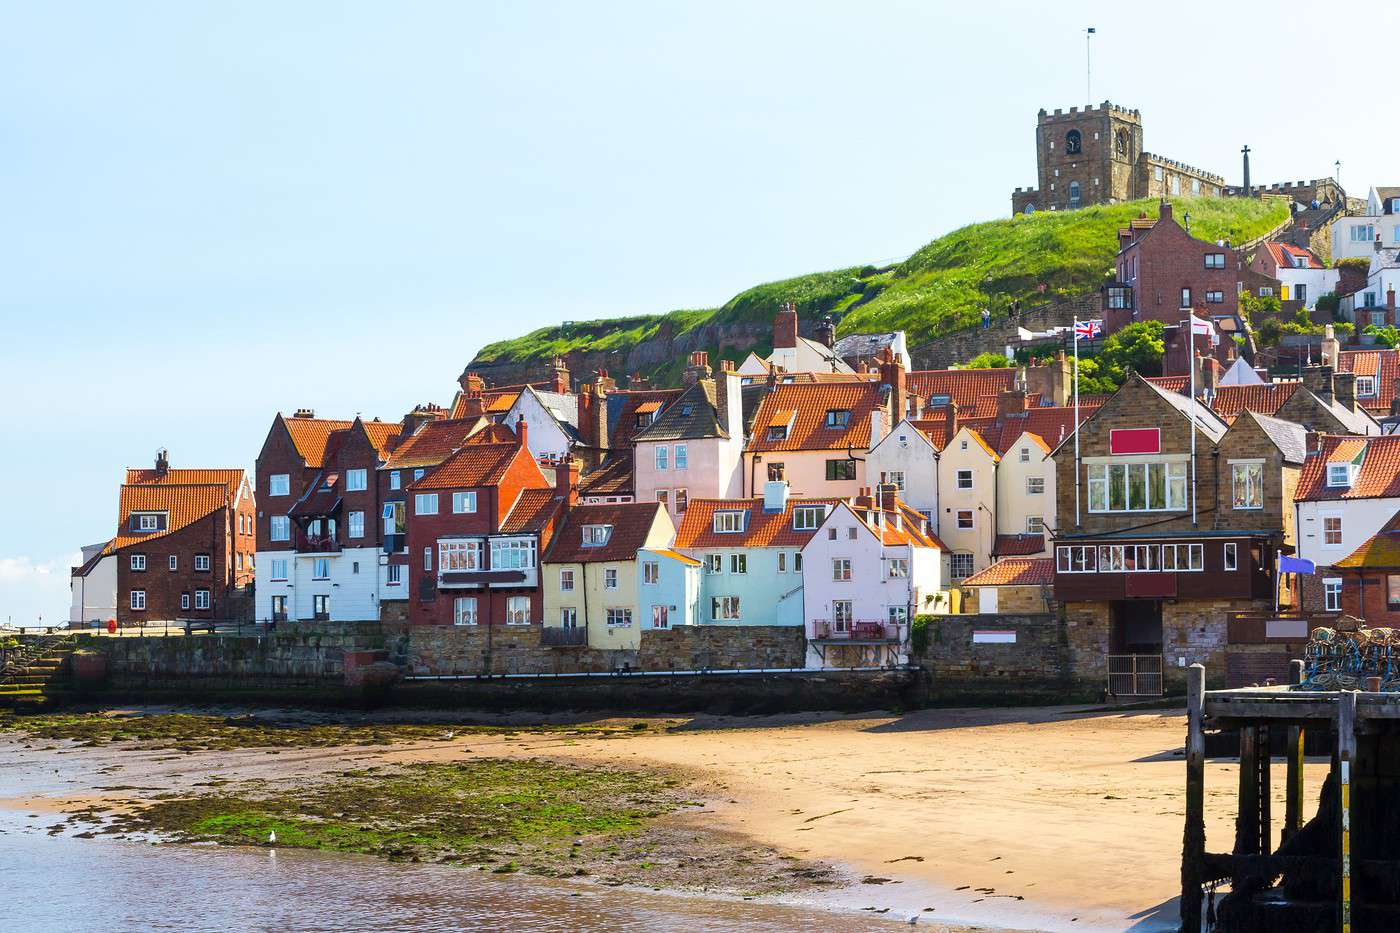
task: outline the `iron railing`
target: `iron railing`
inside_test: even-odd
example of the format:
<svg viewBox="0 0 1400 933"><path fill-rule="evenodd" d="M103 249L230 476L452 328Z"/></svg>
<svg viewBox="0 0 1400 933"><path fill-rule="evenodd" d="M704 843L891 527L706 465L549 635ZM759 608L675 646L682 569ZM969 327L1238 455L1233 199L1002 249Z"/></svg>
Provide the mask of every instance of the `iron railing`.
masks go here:
<svg viewBox="0 0 1400 933"><path fill-rule="evenodd" d="M1156 654L1107 655L1108 673L1108 693L1112 696L1136 696L1151 697L1162 696L1164 692L1163 681L1164 660L1162 655Z"/></svg>
<svg viewBox="0 0 1400 933"><path fill-rule="evenodd" d="M809 621L807 633L809 640L818 641L855 641L900 643L904 641L908 624L875 619L850 620L814 619Z"/></svg>

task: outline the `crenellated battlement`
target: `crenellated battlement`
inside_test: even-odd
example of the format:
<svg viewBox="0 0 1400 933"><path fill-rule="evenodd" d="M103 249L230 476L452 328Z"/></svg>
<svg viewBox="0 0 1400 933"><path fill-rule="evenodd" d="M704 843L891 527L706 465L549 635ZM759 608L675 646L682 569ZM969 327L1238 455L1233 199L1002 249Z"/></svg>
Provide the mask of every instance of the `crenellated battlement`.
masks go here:
<svg viewBox="0 0 1400 933"><path fill-rule="evenodd" d="M1072 106L1067 112L1060 108L1056 108L1052 113L1043 108L1038 113L1039 123L1053 123L1059 121L1077 120L1090 115L1103 115L1110 114L1126 120L1140 122L1140 112L1135 109L1130 109L1113 104L1111 101L1106 100L1099 105L1088 105L1082 108Z"/></svg>
<svg viewBox="0 0 1400 933"><path fill-rule="evenodd" d="M1159 165L1175 171L1195 176L1223 187L1225 182L1223 177L1188 164L1149 152L1144 152L1141 157L1150 165L1154 166Z"/></svg>

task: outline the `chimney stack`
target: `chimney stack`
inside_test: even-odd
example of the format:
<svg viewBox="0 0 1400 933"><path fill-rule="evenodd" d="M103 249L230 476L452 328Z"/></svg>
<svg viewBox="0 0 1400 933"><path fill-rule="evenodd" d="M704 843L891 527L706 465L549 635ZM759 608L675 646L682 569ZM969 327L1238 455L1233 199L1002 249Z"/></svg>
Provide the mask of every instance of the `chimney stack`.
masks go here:
<svg viewBox="0 0 1400 933"><path fill-rule="evenodd" d="M527 435L528 431L527 421L522 413L518 418L516 426L516 435L519 446L523 448L528 448L528 439Z"/></svg>
<svg viewBox="0 0 1400 933"><path fill-rule="evenodd" d="M897 487L894 484L887 483L878 485L878 497L879 507L882 511L891 512L896 512Z"/></svg>
<svg viewBox="0 0 1400 933"><path fill-rule="evenodd" d="M763 497L764 501L763 507L765 512L774 514L784 512L786 509L789 492L789 487L787 482L783 480L769 480L764 485Z"/></svg>
<svg viewBox="0 0 1400 933"><path fill-rule="evenodd" d="M874 407L870 413L870 427L868 449L872 449L878 445L883 438L884 434L884 412L878 407Z"/></svg>
<svg viewBox="0 0 1400 933"><path fill-rule="evenodd" d="M1390 286L1387 290L1386 299L1386 303L1387 309L1393 313L1396 307L1396 293L1394 287Z"/></svg>
<svg viewBox="0 0 1400 933"><path fill-rule="evenodd" d="M1340 405L1350 411L1355 412L1357 408L1355 386L1356 375L1351 372L1335 372L1333 376L1333 383L1335 400Z"/></svg>
<svg viewBox="0 0 1400 933"><path fill-rule="evenodd" d="M485 381L480 375L469 370L465 370L458 378L459 385L465 397L472 398L479 398L483 393L485 386Z"/></svg>
<svg viewBox="0 0 1400 933"><path fill-rule="evenodd" d="M567 505L576 505L579 500L579 484L580 464L578 460L572 457L566 456L555 465L555 478L556 494L564 500Z"/></svg>
<svg viewBox="0 0 1400 933"><path fill-rule="evenodd" d="M814 339L829 349L834 347L835 339L835 325L830 316L824 316L818 323L814 329Z"/></svg>
<svg viewBox="0 0 1400 933"><path fill-rule="evenodd" d="M312 419L316 416L314 410L310 408L298 408L294 413L293 417L300 419Z"/></svg>
<svg viewBox="0 0 1400 933"><path fill-rule="evenodd" d="M155 471L158 476L165 476L169 470L168 452L166 448L161 448L156 452L155 463Z"/></svg>
<svg viewBox="0 0 1400 933"><path fill-rule="evenodd" d="M742 386L741 379L730 361L723 361L721 371L716 378L715 399L720 428L732 439L744 442L744 428L742 412Z"/></svg>
<svg viewBox="0 0 1400 933"><path fill-rule="evenodd" d="M905 370L893 352L888 349L883 351L879 369L881 383L890 387L890 426L896 425L908 415L908 395Z"/></svg>
<svg viewBox="0 0 1400 933"><path fill-rule="evenodd" d="M607 412L607 397L593 384L587 383L580 387L579 402L580 413L579 418L583 444L601 451L608 447Z"/></svg>
<svg viewBox="0 0 1400 933"><path fill-rule="evenodd" d="M945 407L945 413L947 440L950 441L957 432L959 428L959 422L958 407L956 403L950 399L949 403Z"/></svg>
<svg viewBox="0 0 1400 933"><path fill-rule="evenodd" d="M703 379L710 378L712 372L708 362L708 353L704 351L692 351L689 356L688 365L683 375L683 381L686 386L694 385Z"/></svg>
<svg viewBox="0 0 1400 933"><path fill-rule="evenodd" d="M1334 379L1334 371L1331 365L1314 365L1305 367L1302 372L1302 383L1304 387L1322 400L1325 404L1330 404L1335 400Z"/></svg>
<svg viewBox="0 0 1400 933"><path fill-rule="evenodd" d="M1159 221L1169 221L1173 219L1173 213L1172 206L1169 200L1164 197L1159 206Z"/></svg>
<svg viewBox="0 0 1400 933"><path fill-rule="evenodd" d="M798 318L795 304L791 302L785 302L775 316L773 327L773 349L795 348L798 332Z"/></svg>
<svg viewBox="0 0 1400 933"><path fill-rule="evenodd" d="M571 390L571 377L565 359L557 355L552 358L550 391L561 394L568 394Z"/></svg>
<svg viewBox="0 0 1400 933"><path fill-rule="evenodd" d="M999 393L997 401L997 417L999 421L1004 419L1011 415L1022 414L1026 412L1026 392L1021 389L1008 389Z"/></svg>
<svg viewBox="0 0 1400 933"><path fill-rule="evenodd" d="M1324 335L1321 347L1321 363L1337 368L1339 362L1340 344L1335 335L1335 330L1333 324L1326 324L1324 330Z"/></svg>

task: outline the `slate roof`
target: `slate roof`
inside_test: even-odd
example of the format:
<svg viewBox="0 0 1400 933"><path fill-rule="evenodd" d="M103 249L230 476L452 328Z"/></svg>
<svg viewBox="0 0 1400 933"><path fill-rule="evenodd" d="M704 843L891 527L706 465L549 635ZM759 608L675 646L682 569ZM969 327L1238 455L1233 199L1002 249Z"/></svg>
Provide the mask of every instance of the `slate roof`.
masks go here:
<svg viewBox="0 0 1400 933"><path fill-rule="evenodd" d="M633 438L633 443L708 438L729 438L728 433L720 427L716 386L713 380L701 380L689 386L648 426L637 431Z"/></svg>
<svg viewBox="0 0 1400 933"><path fill-rule="evenodd" d="M1034 558L1012 557L995 562L983 570L964 579L958 584L962 587L999 586L1047 586L1053 584L1055 574L1053 558Z"/></svg>
<svg viewBox="0 0 1400 933"><path fill-rule="evenodd" d="M184 484L153 484L123 485L120 490L118 530L113 545L117 549L159 539L175 533L226 506L229 495L228 488L224 483ZM130 531L130 517L133 512L167 512L167 529L143 533Z"/></svg>
<svg viewBox="0 0 1400 933"><path fill-rule="evenodd" d="M500 443L466 444L408 487L409 491L419 492L423 491L494 486L500 481L517 456L531 457L529 452L516 442Z"/></svg>
<svg viewBox="0 0 1400 933"><path fill-rule="evenodd" d="M634 456L630 449L612 452L599 466L582 477L580 483L580 493L585 496L611 496L634 495L635 489Z"/></svg>
<svg viewBox="0 0 1400 933"><path fill-rule="evenodd" d="M1180 394L1168 391L1157 385L1143 380L1156 393L1189 420L1194 417L1202 432L1213 441L1218 441L1227 428L1225 422L1217 415L1203 404Z"/></svg>
<svg viewBox="0 0 1400 933"><path fill-rule="evenodd" d="M1302 425L1254 412L1247 412L1242 416L1256 421L1266 434L1283 455L1285 463L1302 464L1306 458L1306 430Z"/></svg>
<svg viewBox="0 0 1400 933"><path fill-rule="evenodd" d="M1045 536L1041 534L1020 534L1004 535L998 534L995 540L991 552L992 556L1012 556L1040 554L1045 548Z"/></svg>
<svg viewBox="0 0 1400 933"><path fill-rule="evenodd" d="M754 418L755 428L748 449L757 452L787 450L844 450L850 447L864 450L870 441L870 413L882 407L880 387L871 381L833 383L801 383L776 386L762 402ZM776 412L795 411L793 423L782 440L769 440L767 428ZM827 427L826 418L828 410L849 410L850 416L845 427Z"/></svg>
<svg viewBox="0 0 1400 933"><path fill-rule="evenodd" d="M910 371L906 379L906 388L928 400L936 396L946 395L960 408L974 408L980 396L996 397L1002 391L1015 388L1016 372L1014 368L1006 367L995 369L939 370Z"/></svg>
<svg viewBox="0 0 1400 933"><path fill-rule="evenodd" d="M763 497L745 499L691 499L676 534L674 547L692 549L709 548L772 547L801 548L815 534L817 529L798 531L793 528L793 509L801 505L823 505L828 511L843 500L836 498L789 498L783 512L765 512ZM713 529L713 516L716 511L741 511L748 513L745 531L733 533L716 533Z"/></svg>
<svg viewBox="0 0 1400 933"><path fill-rule="evenodd" d="M633 503L620 504L577 505L569 509L561 526L556 532L545 560L550 563L579 563L633 560L645 544L662 506L659 502ZM589 546L584 544L582 531L585 525L610 525L612 530L605 545Z"/></svg>
<svg viewBox="0 0 1400 933"><path fill-rule="evenodd" d="M1326 435L1321 438L1321 452L1308 456L1305 460L1294 495L1295 501L1321 501L1400 497L1400 435L1389 435L1362 437ZM1354 483L1348 487L1329 487L1326 483L1326 464L1340 462L1359 462Z"/></svg>
<svg viewBox="0 0 1400 933"><path fill-rule="evenodd" d="M1348 556L1333 564L1334 568L1359 570L1372 569L1380 569L1389 570L1400 569L1400 512L1396 512L1377 533L1367 540Z"/></svg>
<svg viewBox="0 0 1400 933"><path fill-rule="evenodd" d="M852 357L874 357L883 350L892 346L898 338L899 332L870 334L852 334L837 340L833 347L835 354L843 358Z"/></svg>

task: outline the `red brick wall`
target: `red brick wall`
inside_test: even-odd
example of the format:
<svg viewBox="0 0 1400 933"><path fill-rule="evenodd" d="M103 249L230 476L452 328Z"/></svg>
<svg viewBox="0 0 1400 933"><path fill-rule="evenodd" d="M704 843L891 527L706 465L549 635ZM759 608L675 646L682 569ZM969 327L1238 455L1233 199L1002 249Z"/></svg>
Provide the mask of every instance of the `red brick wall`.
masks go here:
<svg viewBox="0 0 1400 933"><path fill-rule="evenodd" d="M328 462L327 469L337 470L341 473L342 505L336 528L336 540L343 547L359 547L382 546L382 521L380 505L381 501L377 481L378 453L362 430L353 427L346 434L332 462ZM364 536L357 539L348 538L350 511L363 511L365 521ZM348 491L347 472L352 469L366 470L366 490L354 492Z"/></svg>
<svg viewBox="0 0 1400 933"><path fill-rule="evenodd" d="M171 620L179 618L227 618L225 603L231 587L252 581L254 536L238 535L233 511L223 508L174 533L150 541L129 545L117 553L117 617L120 624L131 624L144 620ZM130 592L137 589L146 591L146 610L130 609ZM195 592L199 589L210 590L210 609L195 610ZM145 554L146 570L137 572L131 569L131 554ZM210 571L195 571L195 555L210 555ZM182 592L190 595L190 608L182 610L180 600ZM246 501L239 508L244 515L252 514L252 504ZM173 555L177 558L176 571L169 570L168 559ZM237 554L243 554L243 572L237 570Z"/></svg>
<svg viewBox="0 0 1400 933"><path fill-rule="evenodd" d="M258 550L293 550L294 540L272 542L270 535L270 518L275 515L285 515L299 498L318 471L306 468L280 418L275 419L256 462L255 473L255 497L260 504L257 517L256 540ZM289 494L285 496L271 496L270 491L270 476L285 473L289 476Z"/></svg>
<svg viewBox="0 0 1400 933"><path fill-rule="evenodd" d="M1365 620L1371 627L1400 625L1400 609L1390 609L1387 603L1387 573L1372 572L1363 575L1352 573L1343 573L1342 598L1343 612Z"/></svg>
<svg viewBox="0 0 1400 933"><path fill-rule="evenodd" d="M1240 262L1237 252L1191 237L1173 220L1161 220L1121 254L1117 262L1121 268L1137 259L1137 278L1134 287L1138 320L1153 319L1172 324L1181 321L1181 288L1191 288L1191 305L1196 306L1205 301L1206 291L1222 291L1224 299L1222 303L1204 305L1207 314L1237 313L1238 307L1236 285L1240 278ZM1205 269L1205 257L1208 253L1225 253L1225 269Z"/></svg>

